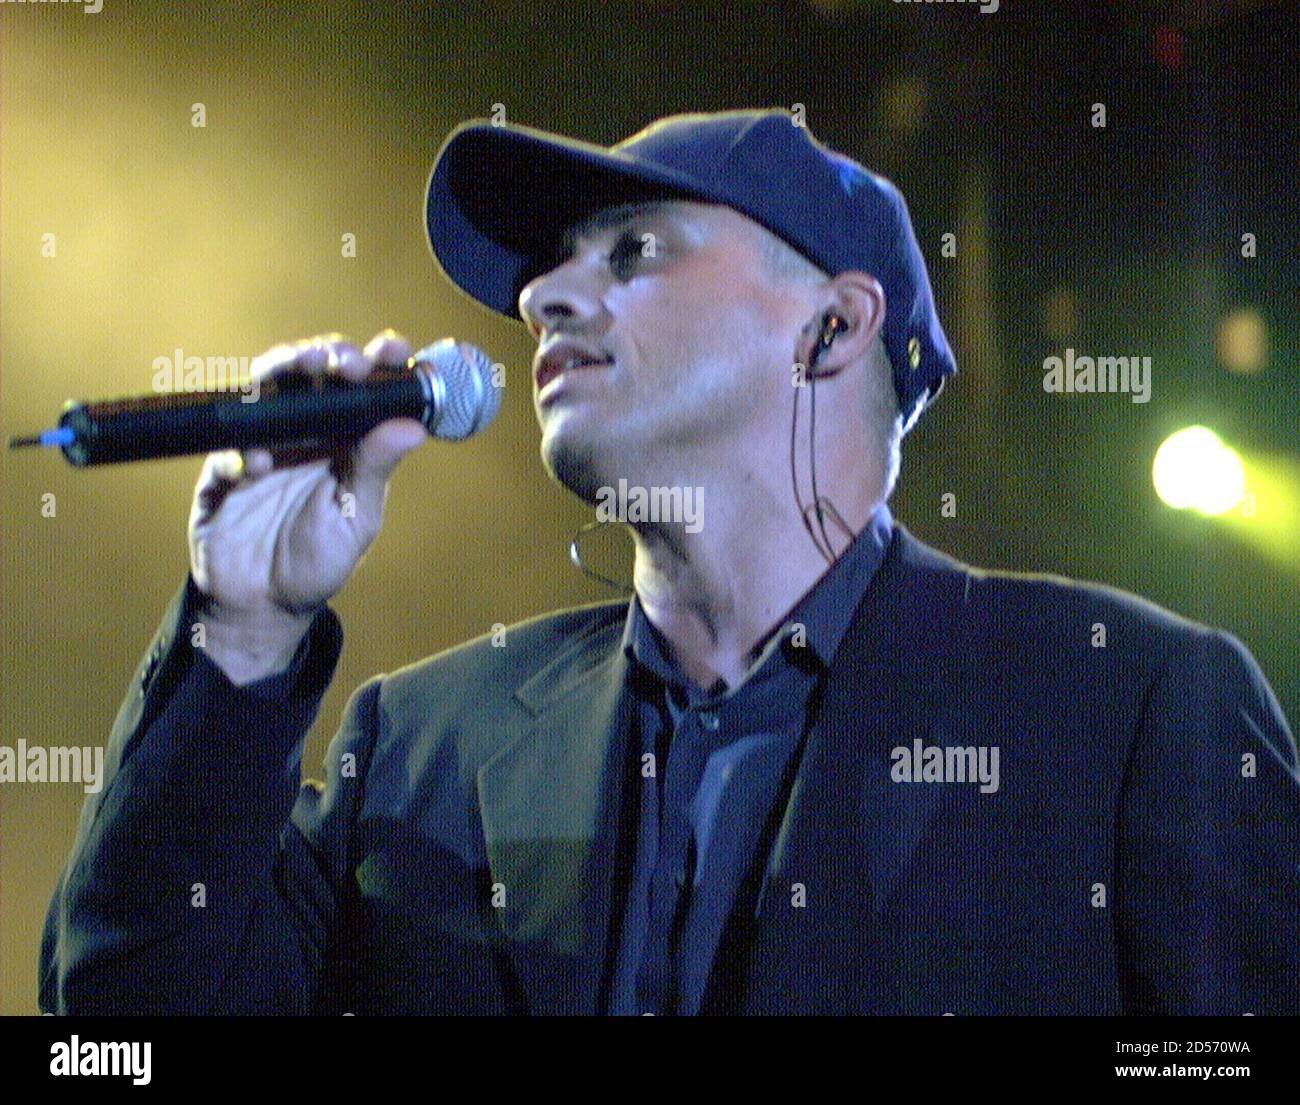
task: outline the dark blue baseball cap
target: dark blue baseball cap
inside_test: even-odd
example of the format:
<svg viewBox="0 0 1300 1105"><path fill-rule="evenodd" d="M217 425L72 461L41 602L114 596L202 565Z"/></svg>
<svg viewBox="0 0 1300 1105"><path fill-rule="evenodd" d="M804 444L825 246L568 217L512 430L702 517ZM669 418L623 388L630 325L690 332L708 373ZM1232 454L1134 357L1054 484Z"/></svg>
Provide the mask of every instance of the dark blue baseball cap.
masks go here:
<svg viewBox="0 0 1300 1105"><path fill-rule="evenodd" d="M902 194L892 183L845 156L822 146L788 110L774 109L669 116L609 148L526 127L475 119L456 128L444 143L433 166L426 197L427 228L434 257L450 280L475 300L508 317L519 319L517 301L521 288L553 262L564 230L606 206L646 200L677 199L724 204L756 221L831 275L848 270L864 271L878 279L887 297L882 337L893 367L895 390L908 429L957 367L937 315L927 272Z"/></svg>

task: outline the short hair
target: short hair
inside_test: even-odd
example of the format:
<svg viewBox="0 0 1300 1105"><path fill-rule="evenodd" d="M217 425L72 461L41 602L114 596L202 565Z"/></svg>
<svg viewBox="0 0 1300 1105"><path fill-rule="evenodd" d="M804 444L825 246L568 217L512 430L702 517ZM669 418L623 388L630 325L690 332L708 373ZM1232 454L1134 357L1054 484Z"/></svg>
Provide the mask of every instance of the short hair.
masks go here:
<svg viewBox="0 0 1300 1105"><path fill-rule="evenodd" d="M867 384L866 407L869 425L884 448L883 462L885 471L883 498L888 499L894 490L901 467L901 442L903 435L903 421L894 384L892 364L882 338L878 333L869 351L865 375ZM763 234L763 255L769 273L776 279L806 286L819 284L831 278L826 272L781 238L765 230Z"/></svg>

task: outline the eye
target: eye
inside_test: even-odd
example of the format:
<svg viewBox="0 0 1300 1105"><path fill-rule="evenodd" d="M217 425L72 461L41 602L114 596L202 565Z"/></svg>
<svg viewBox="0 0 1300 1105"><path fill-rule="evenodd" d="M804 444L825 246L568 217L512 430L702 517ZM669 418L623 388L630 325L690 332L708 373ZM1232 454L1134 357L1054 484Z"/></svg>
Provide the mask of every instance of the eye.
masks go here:
<svg viewBox="0 0 1300 1105"><path fill-rule="evenodd" d="M643 256L641 238L625 231L617 240L609 254L609 262L611 270L618 279L623 280L630 279Z"/></svg>

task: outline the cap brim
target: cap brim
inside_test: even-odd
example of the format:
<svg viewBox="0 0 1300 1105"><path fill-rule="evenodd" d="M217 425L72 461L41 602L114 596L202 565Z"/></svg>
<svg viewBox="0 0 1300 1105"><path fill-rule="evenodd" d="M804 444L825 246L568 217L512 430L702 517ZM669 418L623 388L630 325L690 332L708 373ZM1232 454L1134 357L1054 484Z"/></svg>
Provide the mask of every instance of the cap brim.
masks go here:
<svg viewBox="0 0 1300 1105"><path fill-rule="evenodd" d="M598 146L528 128L473 121L460 126L447 138L434 163L426 194L426 219L430 245L437 263L456 286L490 309L519 320L518 293L556 251L566 227L606 206L665 197L711 199L698 184L671 171L618 155Z"/></svg>

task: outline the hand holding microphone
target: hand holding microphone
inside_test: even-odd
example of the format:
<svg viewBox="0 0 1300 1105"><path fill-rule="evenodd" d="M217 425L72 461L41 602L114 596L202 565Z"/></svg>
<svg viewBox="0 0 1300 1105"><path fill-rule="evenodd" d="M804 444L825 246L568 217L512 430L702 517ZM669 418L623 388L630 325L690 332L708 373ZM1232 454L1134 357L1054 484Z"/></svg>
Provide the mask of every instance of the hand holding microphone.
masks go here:
<svg viewBox="0 0 1300 1105"><path fill-rule="evenodd" d="M460 441L484 428L497 413L500 398L489 357L475 347L446 338L416 353L405 364L378 366L361 380L350 380L345 374L293 371L268 377L257 366L280 351L280 347L257 359L251 381L237 381L238 396L211 391L162 393L87 401L67 401L57 427L34 435L10 438L9 447L59 447L68 461L79 467L208 452L219 449L295 444L306 445L357 438L387 418L417 417L434 437Z"/></svg>
<svg viewBox="0 0 1300 1105"><path fill-rule="evenodd" d="M490 359L478 348L446 339L413 354L410 342L387 330L361 350L337 334L277 347L253 361L254 398L207 392L152 395L66 404L57 429L9 442L13 446L58 446L77 467L210 451L199 478L188 523L191 570L196 586L209 597L203 614L207 652L238 685L284 669L320 607L341 588L379 531L390 477L403 457L431 436L461 441L487 426L497 414L501 398Z"/></svg>
<svg viewBox="0 0 1300 1105"><path fill-rule="evenodd" d="M197 483L189 520L190 567L196 585L211 598L204 618L208 654L237 686L283 670L319 608L342 587L379 531L390 478L403 457L428 439L427 427L412 417L384 420L347 446L261 448L210 453ZM273 381L295 373L314 375L331 374L359 383L382 367L404 365L412 355L411 344L390 331L377 336L362 350L336 336L276 348L255 362L257 379Z"/></svg>

